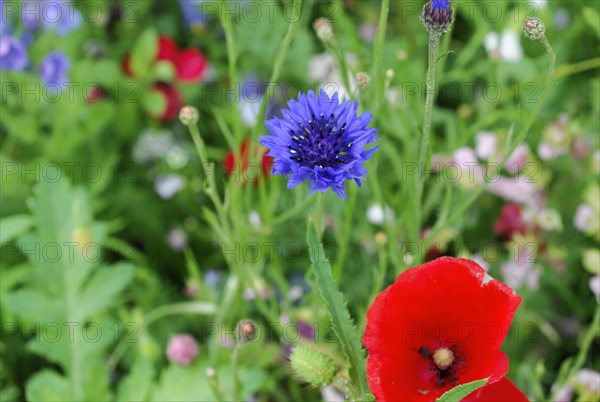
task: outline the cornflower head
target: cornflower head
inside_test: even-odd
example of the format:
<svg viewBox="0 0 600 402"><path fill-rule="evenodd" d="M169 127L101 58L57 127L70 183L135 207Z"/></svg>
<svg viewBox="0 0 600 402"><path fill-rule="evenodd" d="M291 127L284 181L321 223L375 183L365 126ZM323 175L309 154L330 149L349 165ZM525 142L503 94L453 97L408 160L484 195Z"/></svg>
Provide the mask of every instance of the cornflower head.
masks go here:
<svg viewBox="0 0 600 402"><path fill-rule="evenodd" d="M260 137L260 143L269 149L268 155L274 157L273 174L288 175L288 188L293 188L307 179L311 187L310 194L316 191L326 192L329 188L341 198L347 198L344 182L352 178L360 188L362 178L367 172L362 165L378 148L365 149L365 146L377 140L377 129L367 127L372 118L369 111L357 116L358 103L346 100L340 104L337 92L330 99L325 91L321 90L319 96L310 90L306 95L300 93L297 100L289 100L287 109L282 110L283 118L275 118L265 122L270 135Z"/></svg>
<svg viewBox="0 0 600 402"><path fill-rule="evenodd" d="M447 32L453 20L453 12L451 8L449 0L431 0L426 3L422 11L421 19L427 30L431 33L441 34Z"/></svg>

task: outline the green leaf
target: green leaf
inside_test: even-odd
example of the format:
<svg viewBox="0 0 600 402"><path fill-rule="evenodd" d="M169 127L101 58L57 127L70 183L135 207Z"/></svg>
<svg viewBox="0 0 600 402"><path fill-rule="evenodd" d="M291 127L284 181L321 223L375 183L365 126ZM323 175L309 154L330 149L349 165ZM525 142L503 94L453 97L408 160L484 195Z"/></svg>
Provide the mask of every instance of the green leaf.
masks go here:
<svg viewBox="0 0 600 402"><path fill-rule="evenodd" d="M30 401L62 401L73 400L73 398L70 391L69 384L66 378L53 371L46 369L32 376L26 385L26 399Z"/></svg>
<svg viewBox="0 0 600 402"><path fill-rule="evenodd" d="M445 393L440 397L436 399L436 402L456 402L461 400L476 390L484 386L487 382L488 378L483 379L475 381L460 385L450 390Z"/></svg>
<svg viewBox="0 0 600 402"><path fill-rule="evenodd" d="M150 71L151 65L154 60L158 50L157 48L158 38L157 32L151 29L147 29L142 33L137 41L131 54L130 67L136 77L147 77Z"/></svg>
<svg viewBox="0 0 600 402"><path fill-rule="evenodd" d="M0 244L3 244L7 242L12 240L29 229L32 224L32 218L28 215L14 215L0 220Z"/></svg>
<svg viewBox="0 0 600 402"><path fill-rule="evenodd" d="M121 401L139 401L148 400L148 395L153 382L154 370L150 361L143 359L139 359L133 366L128 376L119 383L118 391L116 400Z"/></svg>
<svg viewBox="0 0 600 402"><path fill-rule="evenodd" d="M145 93L143 97L143 106L145 111L152 116L161 116L167 105L167 101L164 95L160 92L153 90Z"/></svg>
<svg viewBox="0 0 600 402"><path fill-rule="evenodd" d="M98 269L86 285L78 300L78 314L77 321L89 319L95 313L109 306L117 295L119 293L126 288L133 278L135 274L135 270L133 266L128 264L117 264L111 268L106 267Z"/></svg>
<svg viewBox="0 0 600 402"><path fill-rule="evenodd" d="M150 400L155 401L189 401L193 400L200 401L214 401L218 400L213 394L208 384L206 376L206 363L197 361L189 366L185 366L171 365L163 371L156 387Z"/></svg>
<svg viewBox="0 0 600 402"><path fill-rule="evenodd" d="M359 399L365 399L369 391L365 375L366 371L364 355L360 339L354 326L342 294L338 290L333 278L331 267L325 253L322 243L320 242L314 222L311 220L308 225L307 236L310 258L313 266L320 295L326 305L333 327L342 349L350 365L350 375L353 383L358 385L360 395Z"/></svg>

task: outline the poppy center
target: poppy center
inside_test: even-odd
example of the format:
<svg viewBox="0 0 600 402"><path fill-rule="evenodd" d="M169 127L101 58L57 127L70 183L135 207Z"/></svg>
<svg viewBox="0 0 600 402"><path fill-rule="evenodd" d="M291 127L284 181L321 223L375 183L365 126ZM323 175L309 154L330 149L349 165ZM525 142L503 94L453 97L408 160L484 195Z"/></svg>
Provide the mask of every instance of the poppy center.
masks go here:
<svg viewBox="0 0 600 402"><path fill-rule="evenodd" d="M461 354L458 353L458 348L456 345L451 347L439 346L433 351L426 346L422 346L418 351L421 356L429 360L429 369L432 373L432 381L434 381L436 386L441 387L449 385L455 385L459 379L459 373L462 369L464 365L464 359Z"/></svg>
<svg viewBox="0 0 600 402"><path fill-rule="evenodd" d="M442 370L446 370L448 368L453 364L454 360L454 354L449 348L441 347L434 352L433 357L434 362L438 369Z"/></svg>

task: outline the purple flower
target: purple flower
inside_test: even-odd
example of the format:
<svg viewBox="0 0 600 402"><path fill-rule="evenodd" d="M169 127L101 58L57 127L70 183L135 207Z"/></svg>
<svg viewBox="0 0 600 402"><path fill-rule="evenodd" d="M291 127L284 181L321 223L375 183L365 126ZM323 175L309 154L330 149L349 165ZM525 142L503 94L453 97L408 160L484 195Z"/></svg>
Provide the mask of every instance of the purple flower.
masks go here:
<svg viewBox="0 0 600 402"><path fill-rule="evenodd" d="M42 20L43 24L46 29L55 29L56 33L61 36L64 36L80 27L83 21L82 13L74 7L74 3L63 1L52 1L46 0L40 9L42 13Z"/></svg>
<svg viewBox="0 0 600 402"><path fill-rule="evenodd" d="M208 16L202 12L201 8L202 4L206 2L206 0L179 0L179 2L184 19L187 26L190 31L195 32L202 32L205 26L208 22Z"/></svg>
<svg viewBox="0 0 600 402"><path fill-rule="evenodd" d="M181 365L189 365L194 360L198 353L199 348L194 338L187 334L179 334L171 336L166 351L167 356L170 362Z"/></svg>
<svg viewBox="0 0 600 402"><path fill-rule="evenodd" d="M0 39L0 70L17 71L22 71L28 66L28 59L27 50L24 44L19 40L10 35L3 35Z"/></svg>
<svg viewBox="0 0 600 402"><path fill-rule="evenodd" d="M22 22L26 29L31 31L40 27L40 23L44 29L55 30L58 35L64 36L77 29L82 25L83 19L81 12L75 8L74 2L68 1L47 0L37 1L26 0L22 2L21 15Z"/></svg>
<svg viewBox="0 0 600 402"><path fill-rule="evenodd" d="M344 189L344 180L353 179L360 187L360 181L367 172L362 165L375 151L378 147L366 150L365 146L376 140L377 129L367 127L372 118L371 114L367 112L357 117L357 102L344 101L340 105L337 92L330 99L325 91L321 89L320 96L311 91L307 95L299 94L297 100L288 101L288 109L282 109L283 119L275 118L265 122L270 134L260 137L260 143L269 149L269 155L274 158L273 174L289 175L288 188L294 188L306 179L311 187L310 193L317 191L325 192L329 188L340 197L347 198Z"/></svg>
<svg viewBox="0 0 600 402"><path fill-rule="evenodd" d="M12 33L12 27L9 21L8 20L9 17L5 14L5 7L4 0L0 0L0 36L3 37Z"/></svg>
<svg viewBox="0 0 600 402"><path fill-rule="evenodd" d="M71 63L68 57L63 53L59 51L54 51L46 55L42 61L40 67L40 76L47 85L50 85L62 87L68 80L67 74L71 66Z"/></svg>

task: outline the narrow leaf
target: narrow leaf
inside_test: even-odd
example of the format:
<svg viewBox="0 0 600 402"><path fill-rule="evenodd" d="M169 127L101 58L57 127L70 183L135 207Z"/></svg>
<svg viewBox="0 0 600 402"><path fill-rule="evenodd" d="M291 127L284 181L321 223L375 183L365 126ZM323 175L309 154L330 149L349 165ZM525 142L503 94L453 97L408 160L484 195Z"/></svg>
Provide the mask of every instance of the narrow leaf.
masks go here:
<svg viewBox="0 0 600 402"><path fill-rule="evenodd" d="M450 390L443 394L440 398L436 399L436 402L457 402L461 400L476 390L484 386L487 382L488 378L483 379L475 381L460 385Z"/></svg>
<svg viewBox="0 0 600 402"><path fill-rule="evenodd" d="M322 244L318 239L317 230L313 222L309 221L307 233L307 239L309 247L310 258L314 268L317 284L319 288L319 292L326 305L333 327L342 349L350 365L350 375L353 382L358 385L360 395L358 396L362 399L366 398L369 389L367 384L365 375L366 371L364 356L361 343L355 327L352 322L350 315L342 295L337 288L332 275L331 267L327 258Z"/></svg>

